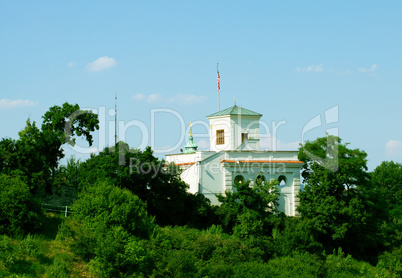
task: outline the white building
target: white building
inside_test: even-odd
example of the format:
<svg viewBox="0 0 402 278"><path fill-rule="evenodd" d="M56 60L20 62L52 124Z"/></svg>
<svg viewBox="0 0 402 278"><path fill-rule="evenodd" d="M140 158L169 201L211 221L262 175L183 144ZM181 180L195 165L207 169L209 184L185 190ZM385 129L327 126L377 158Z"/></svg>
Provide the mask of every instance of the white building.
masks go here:
<svg viewBox="0 0 402 278"><path fill-rule="evenodd" d="M236 105L208 116L210 124L210 151L197 151L197 146L193 141L191 130L190 131L189 141L186 146L184 153L166 155L167 164L172 162L183 170L181 177L190 187L189 192L194 193L198 192L203 194L211 200L212 204L219 204L215 195L227 191L235 190L233 184L250 180L251 186L259 176L264 180L276 179L280 181L279 190L280 194L279 203L279 210L290 216L296 216L296 208L299 202L297 195L300 189L300 169L303 163L298 161L298 151L260 151L260 128L259 120L263 115L240 107Z"/></svg>

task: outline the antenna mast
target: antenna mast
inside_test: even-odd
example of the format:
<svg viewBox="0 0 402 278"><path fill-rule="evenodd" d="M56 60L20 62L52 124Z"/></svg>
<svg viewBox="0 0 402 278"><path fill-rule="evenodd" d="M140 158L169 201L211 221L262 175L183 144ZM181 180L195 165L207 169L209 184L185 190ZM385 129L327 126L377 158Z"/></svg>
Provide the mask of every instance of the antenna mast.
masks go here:
<svg viewBox="0 0 402 278"><path fill-rule="evenodd" d="M117 143L117 89L115 92L115 146Z"/></svg>

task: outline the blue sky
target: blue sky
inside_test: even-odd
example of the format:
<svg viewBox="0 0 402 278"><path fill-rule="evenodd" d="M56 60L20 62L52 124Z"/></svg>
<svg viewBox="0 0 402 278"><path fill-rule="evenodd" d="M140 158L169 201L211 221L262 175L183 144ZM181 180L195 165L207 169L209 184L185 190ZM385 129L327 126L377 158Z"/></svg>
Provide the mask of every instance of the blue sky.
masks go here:
<svg viewBox="0 0 402 278"><path fill-rule="evenodd" d="M186 144L186 129L190 121L194 122L195 142L206 149L208 126L205 116L217 112L216 63L220 64L221 88L221 109L232 106L234 97L238 105L263 114L262 120L267 128L262 146L266 149L295 149L303 139L314 139L336 130L343 141L368 153L370 171L386 159L402 162L402 77L402 36L401 1L132 1L0 1L0 138L6 137L17 138L28 117L38 123L49 107L67 102L77 103L83 108L91 108L100 113L102 122L94 147L102 149L106 145L113 143L114 129L113 109L115 89L118 94L118 117L121 125L119 137L134 148L152 144L159 157L176 152ZM84 152L93 151L80 141L81 150L66 148L66 154L85 158ZM321 116L322 125L303 133L311 120Z"/></svg>

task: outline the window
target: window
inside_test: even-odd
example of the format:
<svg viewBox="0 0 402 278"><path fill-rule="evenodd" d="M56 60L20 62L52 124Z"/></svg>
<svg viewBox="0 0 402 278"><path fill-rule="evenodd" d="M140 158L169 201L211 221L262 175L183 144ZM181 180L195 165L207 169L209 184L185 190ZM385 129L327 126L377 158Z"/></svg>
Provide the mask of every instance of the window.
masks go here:
<svg viewBox="0 0 402 278"><path fill-rule="evenodd" d="M244 184L245 182L245 178L241 175L237 175L234 179L234 183L235 185Z"/></svg>
<svg viewBox="0 0 402 278"><path fill-rule="evenodd" d="M284 175L280 175L278 178L278 182L279 182L281 187L286 185L286 177Z"/></svg>
<svg viewBox="0 0 402 278"><path fill-rule="evenodd" d="M242 136L241 138L242 142L243 142L248 139L248 133L243 133L241 134Z"/></svg>
<svg viewBox="0 0 402 278"><path fill-rule="evenodd" d="M217 130L216 133L216 143L217 145L221 145L225 143L224 140L224 131L222 128L221 130Z"/></svg>
<svg viewBox="0 0 402 278"><path fill-rule="evenodd" d="M257 183L265 184L266 180L265 176L261 174L259 175L258 175L255 181Z"/></svg>

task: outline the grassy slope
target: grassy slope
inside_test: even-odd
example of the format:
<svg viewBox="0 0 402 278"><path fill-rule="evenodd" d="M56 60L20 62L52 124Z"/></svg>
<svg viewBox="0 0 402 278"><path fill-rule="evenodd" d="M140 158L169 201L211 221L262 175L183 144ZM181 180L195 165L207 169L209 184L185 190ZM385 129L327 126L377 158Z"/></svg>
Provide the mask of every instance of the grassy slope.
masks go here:
<svg viewBox="0 0 402 278"><path fill-rule="evenodd" d="M52 213L47 213L45 222L42 230L35 235L10 239L9 238L0 236L0 249L2 253L0 260L0 277L71 277L89 277L86 263L75 256L71 251L67 243L56 239L58 227L62 222L64 217L60 215L56 215Z"/></svg>

